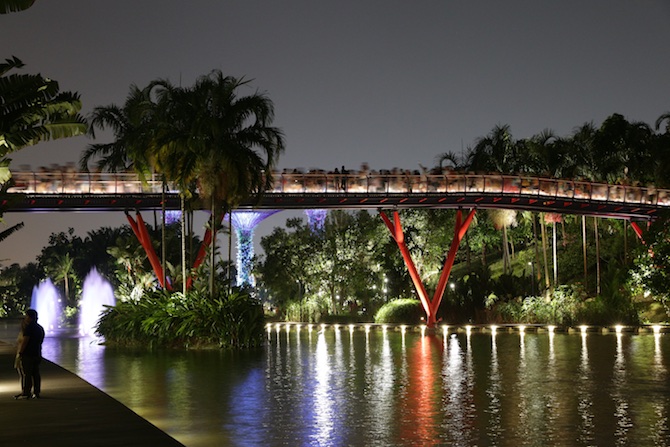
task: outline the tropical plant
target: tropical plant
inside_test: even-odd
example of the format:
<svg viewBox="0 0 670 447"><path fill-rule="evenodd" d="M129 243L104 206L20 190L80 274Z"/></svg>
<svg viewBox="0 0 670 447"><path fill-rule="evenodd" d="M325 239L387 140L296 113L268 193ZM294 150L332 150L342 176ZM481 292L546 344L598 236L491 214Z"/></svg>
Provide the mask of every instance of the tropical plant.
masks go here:
<svg viewBox="0 0 670 447"><path fill-rule="evenodd" d="M214 298L197 291L192 291L187 295L157 291L149 293L140 301L126 301L117 303L115 307L109 307L103 312L96 329L97 333L105 338L106 343L135 346L162 347L202 347L213 346L238 349L258 347L262 344L264 332L264 318L261 303L238 289L233 289L231 293L225 292Z"/></svg>
<svg viewBox="0 0 670 447"><path fill-rule="evenodd" d="M70 137L85 134L87 127L84 118L79 114L81 103L78 94L70 92L60 92L58 82L39 75L21 74L8 74L11 70L22 68L24 65L20 59L13 57L0 64L0 157L41 141Z"/></svg>
<svg viewBox="0 0 670 447"><path fill-rule="evenodd" d="M0 14L9 14L7 13L22 11L29 8L34 4L35 0L0 0Z"/></svg>
<svg viewBox="0 0 670 447"><path fill-rule="evenodd" d="M283 132L271 125L274 118L274 107L272 101L263 93L258 92L245 96L239 96L238 91L250 82L246 80L225 76L218 70L206 76L200 77L192 88L173 87L168 83L162 83L158 93L162 118L157 133L156 167L179 185L189 185L197 180L199 193L208 204L211 211L210 228L213 232L210 263L210 294L214 297L214 259L216 235L219 223L217 217L233 210L240 201L263 192L272 184L272 172L278 157L284 150Z"/></svg>
<svg viewBox="0 0 670 447"><path fill-rule="evenodd" d="M423 318L424 313L421 303L415 299L405 298L391 301L383 306L375 315L374 319L375 323L409 324L419 324Z"/></svg>

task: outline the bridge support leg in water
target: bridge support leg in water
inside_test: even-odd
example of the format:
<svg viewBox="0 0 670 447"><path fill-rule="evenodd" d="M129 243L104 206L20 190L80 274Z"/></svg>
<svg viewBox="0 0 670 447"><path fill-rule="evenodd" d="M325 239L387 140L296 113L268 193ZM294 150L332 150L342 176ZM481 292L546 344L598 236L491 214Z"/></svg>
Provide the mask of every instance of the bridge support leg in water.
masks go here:
<svg viewBox="0 0 670 447"><path fill-rule="evenodd" d="M456 216L456 221L454 231L454 236L439 279L437 287L431 300L429 299L424 285L417 271L406 244L398 212L394 210L393 223L382 210L380 215L391 233L399 248L418 294L426 315L427 326L433 328L436 323L436 315L440 305L455 258L457 252L461 241L465 234L473 218L476 210L472 208L464 220L462 216L462 210L458 209Z"/></svg>

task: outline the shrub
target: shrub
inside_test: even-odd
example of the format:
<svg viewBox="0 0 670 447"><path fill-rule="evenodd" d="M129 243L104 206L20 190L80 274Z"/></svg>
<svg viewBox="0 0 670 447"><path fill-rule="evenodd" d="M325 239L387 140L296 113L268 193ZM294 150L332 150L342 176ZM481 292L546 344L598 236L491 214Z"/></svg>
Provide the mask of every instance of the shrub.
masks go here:
<svg viewBox="0 0 670 447"><path fill-rule="evenodd" d="M262 345L264 332L264 318L261 304L250 295L234 289L230 294L223 292L212 301L206 293L192 292L185 296L181 293L169 293L161 291L146 293L143 299L136 302L132 301L120 302L114 307L108 307L101 317L96 330L108 343L131 345L185 347L212 346L240 348Z"/></svg>
<svg viewBox="0 0 670 447"><path fill-rule="evenodd" d="M375 323L412 324L419 324L424 314L421 304L417 299L396 299L388 303L381 307L374 317Z"/></svg>

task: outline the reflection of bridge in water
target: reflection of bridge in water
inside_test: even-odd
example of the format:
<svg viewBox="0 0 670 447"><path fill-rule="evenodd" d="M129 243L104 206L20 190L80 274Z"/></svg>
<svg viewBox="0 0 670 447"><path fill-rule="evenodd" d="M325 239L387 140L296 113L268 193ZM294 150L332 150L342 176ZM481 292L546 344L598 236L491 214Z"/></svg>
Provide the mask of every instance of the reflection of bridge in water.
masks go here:
<svg viewBox="0 0 670 447"><path fill-rule="evenodd" d="M243 218L233 219L238 241L238 283L253 283L250 270L251 241L255 225L266 216L282 209L324 210L331 209L378 209L381 217L398 246L426 315L426 326L435 327L436 317L459 246L477 210L484 208L514 209L620 218L630 220L637 235L641 237L642 231L633 220L652 220L663 208L670 208L670 190L649 187L630 186L517 175L483 175L464 173L421 174L408 171L391 171L372 174L365 172L350 173L300 172L276 174L274 186L257 199L243 203L234 214L249 214ZM13 172L14 183L3 205L8 211L88 211L137 210L137 222L127 213L129 223L146 252L161 287L169 287L139 210L162 208L178 209L180 205L178 191L162 192L162 182L155 178L143 181L134 173L85 173L65 170L61 172ZM428 294L407 246L398 210L405 208L456 208L454 235L432 299ZM208 228L193 267L194 272L203 259L212 238ZM243 262L240 252L248 254ZM386 210L394 211L389 217Z"/></svg>
<svg viewBox="0 0 670 447"><path fill-rule="evenodd" d="M345 174L316 172L304 173L276 173L274 186L259 199L242 203L239 209L328 209L477 208L505 208L635 219L651 219L663 208L670 208L670 191L653 187L629 186L560 179L553 179L519 175L484 175L449 172L444 174L427 174L391 173L371 174L363 173ZM93 211L160 208L163 198L168 209L179 209L179 199L177 191L169 190L165 196L161 195L162 183L155 177L143 182L135 173L38 172L13 172L14 186L9 189L11 200L5 203L9 211L21 212L54 210L67 211Z"/></svg>

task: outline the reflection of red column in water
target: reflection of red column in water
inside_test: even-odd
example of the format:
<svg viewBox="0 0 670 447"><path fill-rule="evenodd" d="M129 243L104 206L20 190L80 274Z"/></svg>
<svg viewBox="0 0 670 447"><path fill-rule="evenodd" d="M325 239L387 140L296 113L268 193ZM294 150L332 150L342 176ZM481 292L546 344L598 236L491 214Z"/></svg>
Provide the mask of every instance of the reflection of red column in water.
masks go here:
<svg viewBox="0 0 670 447"><path fill-rule="evenodd" d="M394 211L393 215L394 219L393 223L384 212L379 212L382 218L399 248L423 307L426 314L426 322L429 327L434 327L436 323L436 315L445 291L447 283L460 243L466 232L475 214L475 209L471 210L463 221L462 216L462 210L458 209L456 216L456 220L454 230L454 236L440 276L438 284L433 296L432 300L429 300L427 292L413 261L405 240L398 212Z"/></svg>
<svg viewBox="0 0 670 447"><path fill-rule="evenodd" d="M439 430L441 416L441 388L440 377L443 346L440 337L431 334L421 337L413 347L408 367L408 387L405 400L401 405L402 414L399 415L401 422L400 435L403 440L412 440L412 445L433 446L440 445Z"/></svg>

